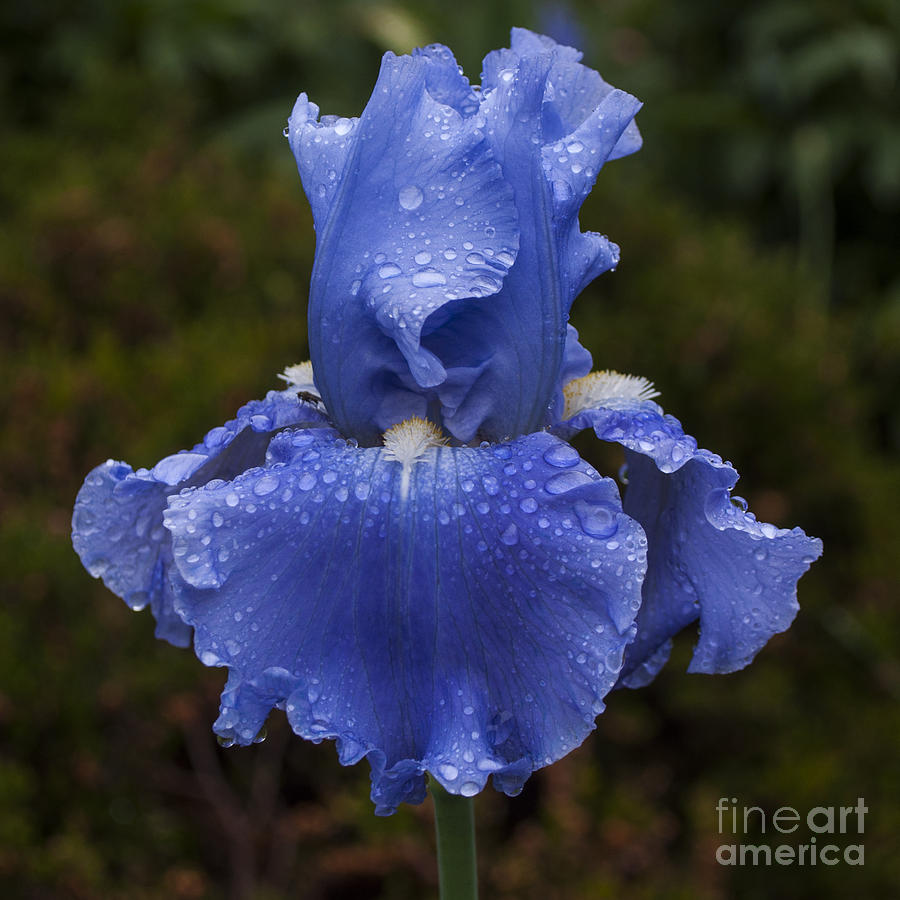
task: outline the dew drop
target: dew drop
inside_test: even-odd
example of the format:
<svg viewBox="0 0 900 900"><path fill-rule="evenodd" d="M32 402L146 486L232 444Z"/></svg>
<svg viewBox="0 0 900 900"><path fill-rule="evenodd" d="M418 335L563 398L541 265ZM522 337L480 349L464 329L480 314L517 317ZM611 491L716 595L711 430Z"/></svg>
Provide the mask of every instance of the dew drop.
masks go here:
<svg viewBox="0 0 900 900"><path fill-rule="evenodd" d="M432 259L432 253L425 251L421 251L415 255L415 261L417 265L426 265L430 263Z"/></svg>
<svg viewBox="0 0 900 900"><path fill-rule="evenodd" d="M618 531L615 509L603 504L594 504L579 500L575 505L575 511L584 532L590 536L598 538L609 538Z"/></svg>
<svg viewBox="0 0 900 900"><path fill-rule="evenodd" d="M408 210L416 210L422 203L424 198L421 190L418 186L410 185L403 188L399 191L399 203L402 208Z"/></svg>
<svg viewBox="0 0 900 900"><path fill-rule="evenodd" d="M425 288L439 286L446 284L446 277L440 272L436 270L431 269L420 272L414 273L411 280L414 287Z"/></svg>
<svg viewBox="0 0 900 900"><path fill-rule="evenodd" d="M456 779L459 773L457 768L451 764L447 763L443 763L438 766L438 772L442 777L448 781L452 781Z"/></svg>
<svg viewBox="0 0 900 900"><path fill-rule="evenodd" d="M472 781L463 783L460 789L460 794L465 797L471 797L476 795L480 789L478 784Z"/></svg>
<svg viewBox="0 0 900 900"><path fill-rule="evenodd" d="M493 476L484 476L482 482L485 490L488 495L493 496L497 495L500 489L500 485L498 479Z"/></svg>
<svg viewBox="0 0 900 900"><path fill-rule="evenodd" d="M591 478L585 473L578 471L569 471L560 473L551 477L545 484L545 490L551 494L560 494L573 489L584 485L593 483Z"/></svg>
<svg viewBox="0 0 900 900"><path fill-rule="evenodd" d="M513 546L518 543L518 531L517 527L514 523L510 523L506 529L501 533L501 540L508 546Z"/></svg>
<svg viewBox="0 0 900 900"><path fill-rule="evenodd" d="M402 271L399 266L393 263L386 263L381 265L377 272L382 279L387 279L395 277L400 274Z"/></svg>
<svg viewBox="0 0 900 900"><path fill-rule="evenodd" d="M546 451L543 455L544 460L549 464L558 468L569 468L577 464L580 459L578 452L568 444L561 443L555 445Z"/></svg>
<svg viewBox="0 0 900 900"><path fill-rule="evenodd" d="M279 482L277 476L271 475L265 475L254 485L253 492L258 496L264 496L272 492L277 489Z"/></svg>

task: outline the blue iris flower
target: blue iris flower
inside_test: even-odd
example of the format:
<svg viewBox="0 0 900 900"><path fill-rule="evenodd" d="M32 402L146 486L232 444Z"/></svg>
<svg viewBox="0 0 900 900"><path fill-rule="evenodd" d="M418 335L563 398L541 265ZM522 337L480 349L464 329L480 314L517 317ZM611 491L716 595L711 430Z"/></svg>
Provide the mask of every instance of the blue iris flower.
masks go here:
<svg viewBox="0 0 900 900"><path fill-rule="evenodd" d="M514 795L533 771L562 757L585 739L612 688L645 685L664 664L673 634L700 620L691 671L728 673L744 665L796 615L796 581L822 550L819 540L759 522L731 492L738 475L730 465L697 445L654 401L653 387L641 378L596 371L568 321L572 300L591 279L616 265L619 249L602 235L579 230L578 211L603 164L638 149L637 101L580 64L578 51L515 28L510 47L486 56L481 87L469 85L448 49L437 44L402 57L386 54L371 100L358 120L325 116L301 94L286 130L314 216L317 244L309 304L310 362L286 370L288 387L246 407L192 450L166 458L148 472L110 461L90 473L76 503L73 542L86 567L135 608L151 604L160 636L183 646L191 635L202 663L229 668L215 730L226 743L250 744L274 707L284 710L295 733L314 741L334 739L343 765L369 759L377 814L423 798L428 771L451 793L473 796L487 783ZM623 506L616 483L585 463L566 440L585 428L624 447L630 477Z"/></svg>

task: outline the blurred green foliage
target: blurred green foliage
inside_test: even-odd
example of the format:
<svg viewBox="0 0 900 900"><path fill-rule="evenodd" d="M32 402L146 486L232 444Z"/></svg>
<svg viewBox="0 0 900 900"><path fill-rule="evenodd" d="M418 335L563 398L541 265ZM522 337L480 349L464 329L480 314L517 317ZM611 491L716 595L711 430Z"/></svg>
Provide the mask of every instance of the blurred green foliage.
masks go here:
<svg viewBox="0 0 900 900"><path fill-rule="evenodd" d="M311 220L281 130L296 93L306 89L324 110L354 115L365 104L382 50L444 40L474 78L484 51L505 44L510 23L569 32L608 79L644 98L645 151L604 170L581 220L623 244L623 264L584 292L574 317L598 365L652 376L666 404L702 442L738 463L743 491L760 517L824 537L826 554L801 583L799 619L742 674L712 679L683 675L692 638L685 634L668 669L645 691L616 693L585 746L535 777L515 801L487 791L478 801L484 896L503 898L710 898L893 896L898 894L900 679L897 596L900 297L894 228L900 203L900 127L896 118L900 12L890 0L762 2L740 8L699 0L673 5L651 0L536 6L522 0L437 2L89 0L12 0L0 10L0 201L5 225L0 247L0 510L0 888L9 898L411 898L435 895L429 804L383 821L372 816L364 767L341 771L332 748L294 739L277 715L264 745L222 752L209 733L223 676L153 638L148 615L134 615L82 570L68 542L72 501L86 471L111 454L141 466L186 445L275 384L274 373L305 356L305 296L314 244ZM714 861L719 796L766 808L869 803L865 867L720 868ZM585 439L579 446L598 466L616 467L616 455Z"/></svg>

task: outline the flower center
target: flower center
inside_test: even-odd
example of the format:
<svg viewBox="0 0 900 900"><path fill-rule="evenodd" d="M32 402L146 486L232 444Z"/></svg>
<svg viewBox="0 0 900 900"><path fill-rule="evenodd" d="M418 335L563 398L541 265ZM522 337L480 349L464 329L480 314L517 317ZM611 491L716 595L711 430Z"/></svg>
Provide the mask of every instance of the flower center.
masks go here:
<svg viewBox="0 0 900 900"><path fill-rule="evenodd" d="M288 366L278 377L287 383L289 388L296 389L302 393L315 395L319 399L320 394L314 383L313 373L313 369L311 361L305 361L294 365Z"/></svg>
<svg viewBox="0 0 900 900"><path fill-rule="evenodd" d="M563 389L565 400L564 419L568 419L585 409L646 401L660 395L652 383L644 377L624 374L609 370L603 370L573 380L566 384Z"/></svg>
<svg viewBox="0 0 900 900"><path fill-rule="evenodd" d="M384 433L383 438L386 457L402 464L400 497L405 500L408 494L411 470L414 464L422 459L429 448L447 445L447 440L438 427L430 421L414 416L393 426Z"/></svg>

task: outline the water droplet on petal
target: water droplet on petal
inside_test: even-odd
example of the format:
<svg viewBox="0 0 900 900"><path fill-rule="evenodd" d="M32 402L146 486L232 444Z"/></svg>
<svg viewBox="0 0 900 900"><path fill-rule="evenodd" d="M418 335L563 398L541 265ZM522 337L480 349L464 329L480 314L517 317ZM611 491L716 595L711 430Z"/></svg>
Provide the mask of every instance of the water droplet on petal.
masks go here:
<svg viewBox="0 0 900 900"><path fill-rule="evenodd" d="M418 186L410 185L401 189L399 193L399 202L401 207L407 210L413 210L419 207L422 203L424 198L421 190Z"/></svg>
<svg viewBox="0 0 900 900"><path fill-rule="evenodd" d="M388 263L381 265L377 272L382 279L387 279L395 277L400 274L402 271L399 266L393 263Z"/></svg>
<svg viewBox="0 0 900 900"><path fill-rule="evenodd" d="M561 443L555 445L546 451L543 455L544 460L551 465L558 468L569 468L577 464L580 460L578 452L568 444Z"/></svg>
<svg viewBox="0 0 900 900"><path fill-rule="evenodd" d="M514 523L510 523L500 536L503 543L509 546L513 546L518 543L518 531L517 527Z"/></svg>
<svg viewBox="0 0 900 900"><path fill-rule="evenodd" d="M494 496L499 492L500 488L499 482L497 478L493 476L484 476L482 482L487 495Z"/></svg>
<svg viewBox="0 0 900 900"><path fill-rule="evenodd" d="M590 536L598 538L609 538L619 529L616 519L616 511L611 507L604 504L594 504L579 500L575 505L575 511L584 532Z"/></svg>
<svg viewBox="0 0 900 900"><path fill-rule="evenodd" d="M438 765L438 772L445 780L452 781L457 778L459 773L457 768L454 765L447 763Z"/></svg>
<svg viewBox="0 0 900 900"><path fill-rule="evenodd" d="M478 784L474 782L465 782L460 788L460 794L465 797L471 797L476 795L480 789Z"/></svg>
<svg viewBox="0 0 900 900"><path fill-rule="evenodd" d="M592 479L585 473L578 471L569 471L560 473L551 477L545 484L545 490L551 494L560 494L581 486L593 483Z"/></svg>
<svg viewBox="0 0 900 900"><path fill-rule="evenodd" d="M277 489L279 482L277 476L271 475L265 475L254 485L253 492L258 496L264 496L272 492Z"/></svg>
<svg viewBox="0 0 900 900"><path fill-rule="evenodd" d="M411 280L414 287L424 288L438 286L446 284L446 278L441 272L431 269L420 272L414 273Z"/></svg>

